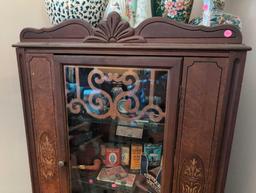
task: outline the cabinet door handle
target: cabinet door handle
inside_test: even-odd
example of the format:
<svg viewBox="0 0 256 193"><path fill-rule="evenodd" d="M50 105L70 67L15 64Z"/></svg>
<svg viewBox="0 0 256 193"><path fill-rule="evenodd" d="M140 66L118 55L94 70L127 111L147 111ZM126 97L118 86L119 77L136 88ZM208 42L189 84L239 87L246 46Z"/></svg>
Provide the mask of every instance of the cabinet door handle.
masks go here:
<svg viewBox="0 0 256 193"><path fill-rule="evenodd" d="M61 168L65 166L65 161L62 160L58 162L58 166Z"/></svg>

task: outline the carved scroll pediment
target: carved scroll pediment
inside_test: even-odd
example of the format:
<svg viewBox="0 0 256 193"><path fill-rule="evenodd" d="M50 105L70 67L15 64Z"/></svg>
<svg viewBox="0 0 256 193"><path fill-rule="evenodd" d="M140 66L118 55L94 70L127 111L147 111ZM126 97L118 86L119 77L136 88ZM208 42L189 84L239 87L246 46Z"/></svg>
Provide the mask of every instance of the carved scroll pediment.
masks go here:
<svg viewBox="0 0 256 193"><path fill-rule="evenodd" d="M21 42L61 42L65 43L69 42L80 43L161 43L168 44L173 43L214 44L241 44L242 40L241 32L233 26L229 25L223 25L215 27L194 26L177 22L167 18L157 17L148 18L135 28L130 27L129 23L121 18L121 17L117 12L113 12L108 15L107 19L100 22L97 28L92 27L88 22L81 20L68 20L58 25L49 28L37 29L27 28L22 31L20 35ZM230 33L231 37L225 37L226 32Z"/></svg>
<svg viewBox="0 0 256 193"><path fill-rule="evenodd" d="M93 29L93 35L91 35L85 38L84 42L100 42L104 43L111 42L115 42L119 43L126 42L145 42L145 39L141 36L136 36L135 34L135 30L131 27L127 21L123 21L118 13L114 12L112 12L107 18L107 20L99 23L98 28Z"/></svg>

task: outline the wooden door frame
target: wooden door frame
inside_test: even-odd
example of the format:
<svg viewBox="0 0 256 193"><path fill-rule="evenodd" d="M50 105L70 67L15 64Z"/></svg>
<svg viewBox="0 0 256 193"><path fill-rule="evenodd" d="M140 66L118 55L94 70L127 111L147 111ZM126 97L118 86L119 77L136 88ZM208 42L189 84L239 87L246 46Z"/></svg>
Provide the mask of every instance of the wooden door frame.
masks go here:
<svg viewBox="0 0 256 193"><path fill-rule="evenodd" d="M166 98L172 95L171 100L167 100L166 107L166 113L167 117L165 127L169 129L164 130L164 148L165 148L163 158L163 174L162 190L163 193L170 193L172 189L172 185L174 170L174 156L176 141L177 127L178 107L179 89L181 78L181 73L183 58L181 57L144 57L130 56L126 57L120 56L106 56L98 55L100 56L82 55L54 55L54 59L55 66L54 70L55 84L54 89L55 87L56 96L59 100L56 106L56 111L58 112L60 123L59 132L59 139L61 142L61 150L63 159L64 159L68 167L63 170L63 174L61 178L69 188L66 189L71 190L70 177L69 173L70 169L69 158L69 145L67 140L68 130L66 123L66 117L67 119L66 111L63 104L65 104L64 73L63 69L64 65L70 65L74 66L77 65L81 66L83 65L95 67L99 66L110 67L128 67L133 68L164 69L168 70L168 88L166 94ZM61 128L65 128L64 132L60 130Z"/></svg>

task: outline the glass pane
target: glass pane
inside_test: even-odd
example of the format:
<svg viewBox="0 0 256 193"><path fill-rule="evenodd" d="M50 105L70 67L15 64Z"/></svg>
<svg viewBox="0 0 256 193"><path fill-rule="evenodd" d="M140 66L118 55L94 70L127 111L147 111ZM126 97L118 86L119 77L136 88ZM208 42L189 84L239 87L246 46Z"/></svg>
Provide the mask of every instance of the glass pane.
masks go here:
<svg viewBox="0 0 256 193"><path fill-rule="evenodd" d="M102 67L76 66L66 65L64 67L67 110L69 135L72 193L95 193L128 192L161 192L161 186L162 162L164 133L165 125L165 114L168 71L159 69L135 68Z"/></svg>

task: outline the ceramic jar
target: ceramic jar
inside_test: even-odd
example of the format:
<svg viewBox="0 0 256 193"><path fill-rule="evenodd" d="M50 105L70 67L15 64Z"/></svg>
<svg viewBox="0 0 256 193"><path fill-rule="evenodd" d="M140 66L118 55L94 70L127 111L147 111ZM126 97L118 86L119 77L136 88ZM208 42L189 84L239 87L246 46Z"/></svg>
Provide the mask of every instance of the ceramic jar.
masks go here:
<svg viewBox="0 0 256 193"><path fill-rule="evenodd" d="M129 22L132 27L135 25L136 19L136 18L137 0L109 0L109 2L104 15L104 19L106 20L108 15L109 14L114 11L118 13L122 18L123 19Z"/></svg>
<svg viewBox="0 0 256 193"><path fill-rule="evenodd" d="M136 18L137 6L137 0L128 0L127 3L127 12L126 10L128 20L130 24L130 25L134 27L136 22Z"/></svg>
<svg viewBox="0 0 256 193"><path fill-rule="evenodd" d="M107 0L44 0L45 2L46 9L52 23L52 24L56 24L60 23L65 20L70 19L82 19L87 21L94 26L98 26L97 25L102 18L107 4Z"/></svg>
<svg viewBox="0 0 256 193"><path fill-rule="evenodd" d="M151 1L149 0L137 0L137 4L136 15L135 27L136 27L143 21L148 18L152 17L151 6Z"/></svg>
<svg viewBox="0 0 256 193"><path fill-rule="evenodd" d="M130 26L134 27L138 26L141 22L148 18L152 17L151 10L151 1L147 0L109 0L109 3L107 7L104 15L104 19L106 19L109 13L113 12L114 11L118 13L119 13L122 18L130 23Z"/></svg>
<svg viewBox="0 0 256 193"><path fill-rule="evenodd" d="M190 17L193 4L193 0L165 0L164 3L164 9L163 16L177 21L180 22L188 23Z"/></svg>
<svg viewBox="0 0 256 193"><path fill-rule="evenodd" d="M162 16L165 10L165 5L164 7L165 3L165 0L151 0L152 16Z"/></svg>
<svg viewBox="0 0 256 193"><path fill-rule="evenodd" d="M241 22L240 18L224 11L225 4L225 0L204 0L203 12L203 16L201 17L197 17L191 20L190 24L196 25L215 26L219 25L228 24L233 25L241 29Z"/></svg>
<svg viewBox="0 0 256 193"><path fill-rule="evenodd" d="M112 12L114 11L118 13L123 19L128 20L126 9L127 9L126 4L126 0L109 0L107 7L104 14L104 19L106 20L108 15Z"/></svg>
<svg viewBox="0 0 256 193"><path fill-rule="evenodd" d="M160 16L167 17L174 20L181 22L188 23L190 16L193 4L193 0L151 0L152 8L152 15L155 16Z"/></svg>

